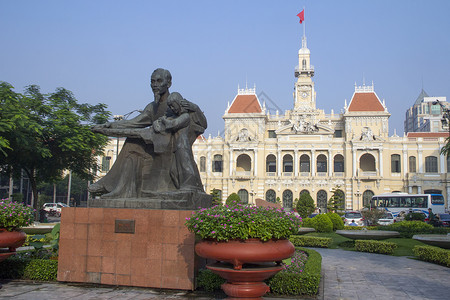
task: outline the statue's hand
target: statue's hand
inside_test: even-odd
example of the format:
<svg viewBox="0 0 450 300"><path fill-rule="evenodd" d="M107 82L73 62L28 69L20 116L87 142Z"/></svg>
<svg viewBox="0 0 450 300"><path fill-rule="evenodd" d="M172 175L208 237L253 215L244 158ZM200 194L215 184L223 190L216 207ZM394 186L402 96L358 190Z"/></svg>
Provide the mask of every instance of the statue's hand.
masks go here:
<svg viewBox="0 0 450 300"><path fill-rule="evenodd" d="M161 120L159 119L155 121L152 126L153 126L154 131L157 133L159 133L164 130L164 127Z"/></svg>
<svg viewBox="0 0 450 300"><path fill-rule="evenodd" d="M195 111L197 107L194 103L190 102L185 99L184 99L180 101L182 107L189 111Z"/></svg>

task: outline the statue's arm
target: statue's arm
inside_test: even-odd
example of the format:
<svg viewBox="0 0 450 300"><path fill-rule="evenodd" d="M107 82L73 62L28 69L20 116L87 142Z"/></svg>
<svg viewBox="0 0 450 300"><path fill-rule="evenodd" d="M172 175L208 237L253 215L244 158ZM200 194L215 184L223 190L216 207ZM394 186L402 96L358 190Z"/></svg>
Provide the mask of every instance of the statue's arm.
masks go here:
<svg viewBox="0 0 450 300"><path fill-rule="evenodd" d="M165 129L170 131L175 132L189 125L190 119L189 113L184 113L179 116L173 119L169 119L164 117L161 119L165 126Z"/></svg>
<svg viewBox="0 0 450 300"><path fill-rule="evenodd" d="M194 119L195 123L206 129L207 127L207 120L204 114L200 109L199 106L185 99L184 99L182 100L181 101L181 105L186 109L191 112L194 112Z"/></svg>

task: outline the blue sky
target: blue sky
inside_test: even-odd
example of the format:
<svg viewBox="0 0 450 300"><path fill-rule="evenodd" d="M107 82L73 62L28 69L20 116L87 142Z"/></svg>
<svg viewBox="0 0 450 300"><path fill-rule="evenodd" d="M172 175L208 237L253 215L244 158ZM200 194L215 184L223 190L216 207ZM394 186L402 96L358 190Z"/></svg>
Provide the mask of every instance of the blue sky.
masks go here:
<svg viewBox="0 0 450 300"><path fill-rule="evenodd" d="M385 101L390 113L390 133L403 134L403 123L406 109L413 104L423 87L430 96L450 96L450 1L379 0L375 1L163 1L46 1L2 0L1 4L0 21L2 44L0 48L0 80L9 82L21 93L26 85L37 84L45 94L61 87L71 90L80 103L106 103L113 114L124 114L135 109L142 109L153 98L148 79L154 69L161 67L169 69L173 77L172 91L178 91L187 99L196 103L203 109L208 119L209 127L206 133L214 136L223 129L223 112L236 95L237 86L256 85L257 93L264 92L272 102L268 107L285 110L293 108L294 67L298 64L297 52L300 47L303 30L296 15L304 7L308 47L311 51L311 62L314 66L318 108L339 113L352 96L355 82L359 85L374 83L376 94Z"/></svg>

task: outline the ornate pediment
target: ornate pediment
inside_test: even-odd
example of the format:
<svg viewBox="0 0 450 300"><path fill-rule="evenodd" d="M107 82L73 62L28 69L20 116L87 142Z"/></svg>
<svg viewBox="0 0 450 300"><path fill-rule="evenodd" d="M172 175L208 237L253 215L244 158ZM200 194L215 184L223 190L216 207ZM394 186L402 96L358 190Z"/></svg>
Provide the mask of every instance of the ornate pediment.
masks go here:
<svg viewBox="0 0 450 300"><path fill-rule="evenodd" d="M370 127L364 127L362 130L360 135L358 136L356 135L352 140L356 142L360 142L358 141L364 142L383 141L385 141L380 137L375 135L371 129Z"/></svg>
<svg viewBox="0 0 450 300"><path fill-rule="evenodd" d="M292 134L296 135L313 134L331 134L335 131L329 127L323 124L314 122L312 121L302 119L298 121L291 120L288 124L284 126L279 128L276 132L278 134Z"/></svg>
<svg viewBox="0 0 450 300"><path fill-rule="evenodd" d="M253 142L257 141L257 136L255 135L251 135L248 130L249 129L244 128L239 131L239 133L233 139L233 141L240 142Z"/></svg>

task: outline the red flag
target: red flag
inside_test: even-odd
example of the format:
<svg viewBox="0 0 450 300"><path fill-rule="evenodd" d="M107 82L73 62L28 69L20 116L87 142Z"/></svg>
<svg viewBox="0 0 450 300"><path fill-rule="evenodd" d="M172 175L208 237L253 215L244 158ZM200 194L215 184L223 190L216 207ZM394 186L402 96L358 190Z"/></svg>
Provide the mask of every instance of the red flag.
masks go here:
<svg viewBox="0 0 450 300"><path fill-rule="evenodd" d="M304 20L304 9L298 14L297 15L300 19L300 23L301 25Z"/></svg>

